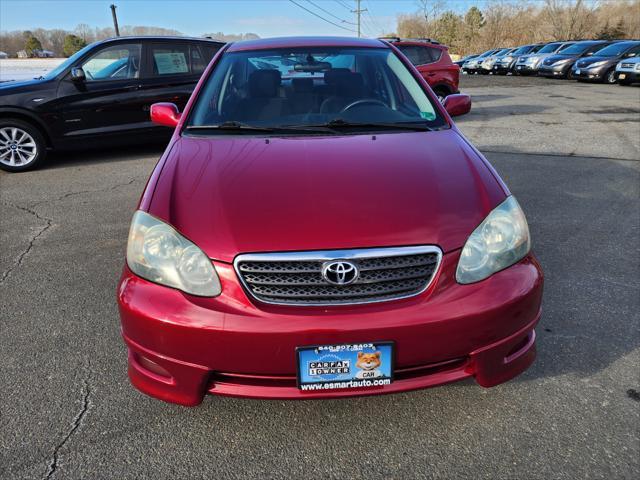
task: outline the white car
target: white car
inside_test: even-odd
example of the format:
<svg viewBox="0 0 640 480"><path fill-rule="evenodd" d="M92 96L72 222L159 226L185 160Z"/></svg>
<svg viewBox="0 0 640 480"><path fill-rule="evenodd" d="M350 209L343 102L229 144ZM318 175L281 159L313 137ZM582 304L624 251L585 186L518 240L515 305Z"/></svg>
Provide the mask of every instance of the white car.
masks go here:
<svg viewBox="0 0 640 480"><path fill-rule="evenodd" d="M616 65L615 73L617 81L621 85L628 85L640 82L640 57L633 57L631 58L625 58Z"/></svg>

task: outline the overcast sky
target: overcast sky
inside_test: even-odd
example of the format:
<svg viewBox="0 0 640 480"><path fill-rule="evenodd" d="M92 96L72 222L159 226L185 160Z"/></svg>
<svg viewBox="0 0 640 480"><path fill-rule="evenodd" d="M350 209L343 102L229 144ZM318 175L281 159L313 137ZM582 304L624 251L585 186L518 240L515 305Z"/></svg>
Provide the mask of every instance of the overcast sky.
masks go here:
<svg viewBox="0 0 640 480"><path fill-rule="evenodd" d="M39 27L73 30L77 24L84 23L94 27L107 27L112 25L109 4L116 3L120 25L136 25L153 26L176 29L187 35L199 36L205 33L219 32L230 33L255 33L263 37L286 35L355 35L355 14L350 12L357 3L353 0L294 0L298 5L288 0L81 0L0 0L0 31L25 30ZM397 14L417 12L419 3L415 0L362 0L361 8L369 10L362 15L362 31L365 36L377 36L384 32L395 31ZM443 4L446 8L462 13L474 4L482 8L487 0L444 0ZM326 19L319 18L299 6L301 6Z"/></svg>

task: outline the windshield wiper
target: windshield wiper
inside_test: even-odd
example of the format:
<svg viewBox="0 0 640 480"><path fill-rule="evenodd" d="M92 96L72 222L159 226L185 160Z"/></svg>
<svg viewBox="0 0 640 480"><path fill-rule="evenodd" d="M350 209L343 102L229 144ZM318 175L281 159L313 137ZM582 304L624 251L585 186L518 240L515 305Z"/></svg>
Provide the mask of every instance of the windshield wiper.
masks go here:
<svg viewBox="0 0 640 480"><path fill-rule="evenodd" d="M350 122L340 118L330 120L329 122L318 126L320 126L334 129L339 128L363 128L386 129L399 129L419 131L431 131L435 130L422 122L403 122L393 123L361 122Z"/></svg>
<svg viewBox="0 0 640 480"><path fill-rule="evenodd" d="M288 125L268 127L251 125L235 121L226 121L217 125L195 125L187 126L184 130L237 130L274 133L282 132L321 131L329 130L326 127L301 125Z"/></svg>
<svg viewBox="0 0 640 480"><path fill-rule="evenodd" d="M222 123L215 125L191 125L186 127L185 130L246 130L250 131L273 132L275 128L256 126L250 125L235 121L226 121Z"/></svg>

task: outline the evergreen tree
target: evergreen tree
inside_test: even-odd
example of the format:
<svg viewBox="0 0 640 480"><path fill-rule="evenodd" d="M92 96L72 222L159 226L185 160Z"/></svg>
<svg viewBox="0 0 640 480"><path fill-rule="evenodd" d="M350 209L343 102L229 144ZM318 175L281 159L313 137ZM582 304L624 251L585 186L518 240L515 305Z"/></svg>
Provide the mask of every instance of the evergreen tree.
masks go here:
<svg viewBox="0 0 640 480"><path fill-rule="evenodd" d="M24 48L26 52L29 57L33 57L36 56L36 51L41 50L42 50L42 46L40 41L35 37L31 36L26 40L25 44L25 48Z"/></svg>
<svg viewBox="0 0 640 480"><path fill-rule="evenodd" d="M66 57L68 57L72 55L78 51L86 46L87 44L83 39L73 34L65 35L64 41L63 52Z"/></svg>

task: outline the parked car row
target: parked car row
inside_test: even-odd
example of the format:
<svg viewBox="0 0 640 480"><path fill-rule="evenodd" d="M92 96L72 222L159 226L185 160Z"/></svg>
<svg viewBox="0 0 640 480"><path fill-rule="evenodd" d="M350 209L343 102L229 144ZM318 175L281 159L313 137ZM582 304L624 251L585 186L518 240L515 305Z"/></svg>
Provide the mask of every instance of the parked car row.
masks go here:
<svg viewBox="0 0 640 480"><path fill-rule="evenodd" d="M597 81L612 84L617 82L624 86L638 81L640 48L640 40L581 40L579 41L560 41L527 45L516 48L492 49L477 55L469 56L461 61L461 69L466 74L536 75L552 78L567 78L582 81Z"/></svg>

